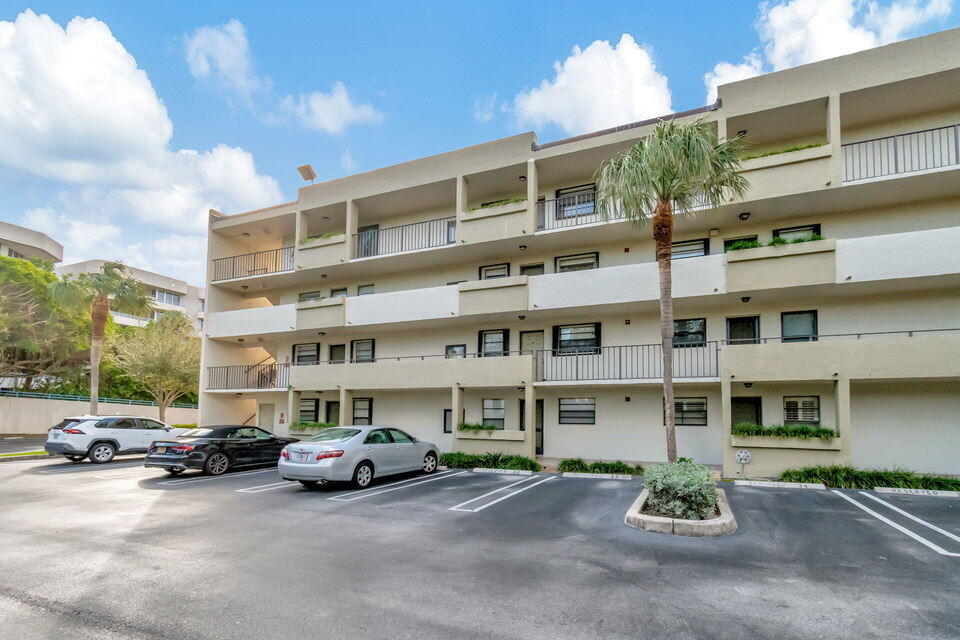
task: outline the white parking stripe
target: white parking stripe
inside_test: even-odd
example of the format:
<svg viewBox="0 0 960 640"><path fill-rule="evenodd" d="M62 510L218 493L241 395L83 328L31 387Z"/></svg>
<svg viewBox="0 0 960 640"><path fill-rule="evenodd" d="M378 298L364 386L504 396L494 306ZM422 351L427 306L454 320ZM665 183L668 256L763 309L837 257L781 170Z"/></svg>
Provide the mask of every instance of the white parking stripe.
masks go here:
<svg viewBox="0 0 960 640"><path fill-rule="evenodd" d="M453 510L472 511L472 509L461 509L459 508L486 497L506 490L518 485L534 479L533 477L527 477L523 479L493 490L449 508L448 510Z"/></svg>
<svg viewBox="0 0 960 640"><path fill-rule="evenodd" d="M363 490L359 492L351 494L347 497L337 496L327 498L328 500L348 502L357 500L417 485L453 477L469 473L468 471L460 471L462 472L441 474L425 479L417 478L393 483L387 488L373 490L369 489ZM419 480L416 482L412 481Z"/></svg>
<svg viewBox="0 0 960 640"><path fill-rule="evenodd" d="M960 542L960 536L954 534L905 511L892 504L878 498L864 491L860 491L859 493L909 518L914 521L935 531L955 541Z"/></svg>
<svg viewBox="0 0 960 640"><path fill-rule="evenodd" d="M464 511L475 513L516 495L522 492L551 480L557 476L549 476L531 484L528 484L519 489L473 509L459 509L454 507L447 510Z"/></svg>
<svg viewBox="0 0 960 640"><path fill-rule="evenodd" d="M143 461L136 461L134 462L109 464L108 466L89 464L79 464L67 466L65 465L50 469L44 469L36 472L40 474L47 475L95 472L99 471L101 472L112 469L131 468L143 465Z"/></svg>
<svg viewBox="0 0 960 640"><path fill-rule="evenodd" d="M123 478L141 476L156 476L158 470L146 468L145 469L125 471L127 472L107 474L101 474L92 476L97 479L108 479Z"/></svg>
<svg viewBox="0 0 960 640"><path fill-rule="evenodd" d="M285 487L291 487L296 485L288 481L281 481L283 482L273 483L265 485L261 485L235 490L236 492L247 493L257 493Z"/></svg>
<svg viewBox="0 0 960 640"><path fill-rule="evenodd" d="M837 495L850 502L862 510L879 520L905 534L931 549L942 555L953 557L960 557L960 553L949 552L934 543L929 541L915 533L869 508L846 495L835 489L830 490Z"/></svg>
<svg viewBox="0 0 960 640"><path fill-rule="evenodd" d="M244 472L233 473L229 473L218 476L207 476L191 478L183 478L165 481L157 484L164 485L170 485L190 483L240 477L268 472L277 472L275 468L264 469Z"/></svg>

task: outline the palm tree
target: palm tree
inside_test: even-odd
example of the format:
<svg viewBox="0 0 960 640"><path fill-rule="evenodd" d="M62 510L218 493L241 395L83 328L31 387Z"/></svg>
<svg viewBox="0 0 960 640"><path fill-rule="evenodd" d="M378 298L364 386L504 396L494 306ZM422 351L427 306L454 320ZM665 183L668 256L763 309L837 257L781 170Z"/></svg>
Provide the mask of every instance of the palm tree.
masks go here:
<svg viewBox="0 0 960 640"><path fill-rule="evenodd" d="M685 124L674 121L659 121L649 135L602 165L597 174L597 208L604 217L626 217L635 227L643 227L651 219L659 276L663 387L665 408L665 424L668 462L676 461L675 408L673 390L673 324L671 257L674 210L691 215L696 210L716 209L726 198L743 197L749 183L739 172L743 145L741 137L720 141L711 125L699 119Z"/></svg>
<svg viewBox="0 0 960 640"><path fill-rule="evenodd" d="M124 265L117 262L105 262L98 273L84 273L73 277L67 276L51 285L51 297L66 307L90 313L90 414L97 415L98 405L100 364L107 320L111 309L124 313L142 316L149 314L153 309L152 302L142 283L129 276Z"/></svg>

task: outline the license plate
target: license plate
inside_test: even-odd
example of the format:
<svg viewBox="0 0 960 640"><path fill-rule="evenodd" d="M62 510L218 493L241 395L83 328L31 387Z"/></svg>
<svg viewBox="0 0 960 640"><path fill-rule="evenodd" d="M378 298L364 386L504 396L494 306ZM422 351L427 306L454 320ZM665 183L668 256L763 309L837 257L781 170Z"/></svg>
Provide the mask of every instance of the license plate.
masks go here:
<svg viewBox="0 0 960 640"><path fill-rule="evenodd" d="M307 461L308 457L308 452L296 452L296 461Z"/></svg>
<svg viewBox="0 0 960 640"><path fill-rule="evenodd" d="M162 454L166 452L166 447L158 447L157 449L157 453Z"/></svg>

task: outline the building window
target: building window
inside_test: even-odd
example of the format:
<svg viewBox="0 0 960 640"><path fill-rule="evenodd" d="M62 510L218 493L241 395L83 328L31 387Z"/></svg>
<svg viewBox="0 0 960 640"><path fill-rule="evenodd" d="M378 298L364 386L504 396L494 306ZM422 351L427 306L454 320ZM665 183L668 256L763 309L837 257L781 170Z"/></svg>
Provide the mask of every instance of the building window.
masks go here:
<svg viewBox="0 0 960 640"><path fill-rule="evenodd" d="M199 299L199 312L204 312L205 310L205 299Z"/></svg>
<svg viewBox="0 0 960 640"><path fill-rule="evenodd" d="M596 403L595 398L559 398L559 424L595 424L596 412Z"/></svg>
<svg viewBox="0 0 960 640"><path fill-rule="evenodd" d="M353 408L352 419L353 425L363 426L372 424L372 408L373 402L372 398L353 398Z"/></svg>
<svg viewBox="0 0 960 640"><path fill-rule="evenodd" d="M359 285L357 289L357 295L369 295L374 293L374 284L368 284L366 285Z"/></svg>
<svg viewBox="0 0 960 640"><path fill-rule="evenodd" d="M559 273L584 270L599 268L599 256L597 252L592 252L567 256L563 256L555 258L555 272Z"/></svg>
<svg viewBox="0 0 960 640"><path fill-rule="evenodd" d="M675 398L675 424L686 426L707 426L707 398L703 397L697 397L695 398Z"/></svg>
<svg viewBox="0 0 960 640"><path fill-rule="evenodd" d="M299 421L317 422L319 414L319 404L320 400L317 398L300 399L299 414Z"/></svg>
<svg viewBox="0 0 960 640"><path fill-rule="evenodd" d="M758 235L752 235L750 236L745 236L741 237L731 238L724 239L723 246L725 253L729 251L732 245L738 242L758 242Z"/></svg>
<svg viewBox="0 0 960 640"><path fill-rule="evenodd" d="M457 281L447 282L447 286L450 286L457 285L461 283L466 282L466 280L459 280Z"/></svg>
<svg viewBox="0 0 960 640"><path fill-rule="evenodd" d="M152 298L158 302L159 302L175 306L179 306L181 297L179 294L159 289L153 289L151 293Z"/></svg>
<svg viewBox="0 0 960 640"><path fill-rule="evenodd" d="M322 299L323 295L322 291L314 291L310 292L300 293L298 297L298 302L303 302Z"/></svg>
<svg viewBox="0 0 960 640"><path fill-rule="evenodd" d="M510 274L510 267L509 263L502 263L504 264L487 265L479 267L479 279L492 279L508 277Z"/></svg>
<svg viewBox="0 0 960 640"><path fill-rule="evenodd" d="M351 358L352 362L373 362L375 358L375 339L351 340Z"/></svg>
<svg viewBox="0 0 960 640"><path fill-rule="evenodd" d="M671 258L675 259L704 256L709 254L709 238L677 242L673 243L671 249Z"/></svg>
<svg viewBox="0 0 960 640"><path fill-rule="evenodd" d="M452 433L452 409L443 409L442 427L443 433Z"/></svg>
<svg viewBox="0 0 960 640"><path fill-rule="evenodd" d="M570 218L595 214L595 186L593 183L556 190L556 219Z"/></svg>
<svg viewBox="0 0 960 640"><path fill-rule="evenodd" d="M320 345L312 342L307 344L297 344L293 345L293 361L294 365L314 365L319 363Z"/></svg>
<svg viewBox="0 0 960 640"><path fill-rule="evenodd" d="M820 405L818 396L800 396L796 397L784 397L784 424L805 424L818 425L820 422Z"/></svg>
<svg viewBox="0 0 960 640"><path fill-rule="evenodd" d="M348 293L347 288L337 288L335 289L331 289L330 297L335 298L347 297Z"/></svg>
<svg viewBox="0 0 960 640"><path fill-rule="evenodd" d="M673 347L703 347L706 343L706 318L696 318L694 319L683 319L674 321L674 326Z"/></svg>
<svg viewBox="0 0 960 640"><path fill-rule="evenodd" d="M816 341L818 334L818 323L817 310L805 311L787 312L781 313L781 338L782 342L797 342Z"/></svg>
<svg viewBox="0 0 960 640"><path fill-rule="evenodd" d="M821 228L820 224L805 225L776 229L773 232L773 238L782 238L790 242L797 240L808 240L815 236L820 236Z"/></svg>
<svg viewBox="0 0 960 640"><path fill-rule="evenodd" d="M325 406L325 422L332 424L340 424L340 401L326 401Z"/></svg>
<svg viewBox="0 0 960 640"><path fill-rule="evenodd" d="M25 259L25 256L21 253L9 247L7 250L8 257L19 259Z"/></svg>
<svg viewBox="0 0 960 640"><path fill-rule="evenodd" d="M505 355L509 350L509 329L503 329L501 330L487 330L479 332L479 339L478 352L483 357L492 357Z"/></svg>
<svg viewBox="0 0 960 640"><path fill-rule="evenodd" d="M456 358L462 358L466 356L466 344L457 344L455 345L446 345L445 350L445 356L447 359Z"/></svg>
<svg viewBox="0 0 960 640"><path fill-rule="evenodd" d="M541 275L545 273L544 264L542 263L533 264L523 265L520 266L520 275L525 275L530 276Z"/></svg>
<svg viewBox="0 0 960 640"><path fill-rule="evenodd" d="M198 330L201 331L203 330L204 320L203 318L199 318L197 319L198 325Z"/></svg>
<svg viewBox="0 0 960 640"><path fill-rule="evenodd" d="M335 363L343 363L346 359L346 344L331 344L328 348L328 362L332 364Z"/></svg>
<svg viewBox="0 0 960 640"><path fill-rule="evenodd" d="M555 326L553 330L554 351L559 355L576 354L594 354L599 353L600 341L600 323Z"/></svg>
<svg viewBox="0 0 960 640"><path fill-rule="evenodd" d="M486 398L482 400L482 424L493 426L500 430L504 429L505 421L505 403L504 399L494 399Z"/></svg>

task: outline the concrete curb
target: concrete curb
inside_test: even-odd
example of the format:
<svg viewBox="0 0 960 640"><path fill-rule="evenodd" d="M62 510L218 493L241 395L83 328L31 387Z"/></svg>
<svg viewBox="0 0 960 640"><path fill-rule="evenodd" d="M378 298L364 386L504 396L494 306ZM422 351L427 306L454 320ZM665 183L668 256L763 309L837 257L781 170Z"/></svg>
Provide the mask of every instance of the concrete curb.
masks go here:
<svg viewBox="0 0 960 640"><path fill-rule="evenodd" d="M489 473L509 475L531 475L535 472L528 470L497 469L489 468L475 468L471 470L476 473Z"/></svg>
<svg viewBox="0 0 960 640"><path fill-rule="evenodd" d="M45 459L57 457L49 454L42 454L40 455L20 455L8 456L0 457L0 463L4 462L30 460Z"/></svg>
<svg viewBox="0 0 960 640"><path fill-rule="evenodd" d="M960 498L960 491L933 490L925 489L917 489L886 487L874 487L874 491L881 494L904 495L914 495L938 497Z"/></svg>
<svg viewBox="0 0 960 640"><path fill-rule="evenodd" d="M659 533L663 533L693 537L717 537L732 534L737 530L738 526L723 489L716 489L718 506L720 513L718 517L707 520L688 520L657 516L646 515L641 512L649 494L649 489L644 489L625 515L624 522L629 526Z"/></svg>
<svg viewBox="0 0 960 640"><path fill-rule="evenodd" d="M635 477L641 477L627 474L596 473L574 472L565 472L560 475L565 478L579 478L602 479L627 480L631 480Z"/></svg>
<svg viewBox="0 0 960 640"><path fill-rule="evenodd" d="M737 479L733 482L737 486L765 487L772 488L812 489L813 490L826 490L826 486L821 483L802 483L792 482L770 481L744 480Z"/></svg>

